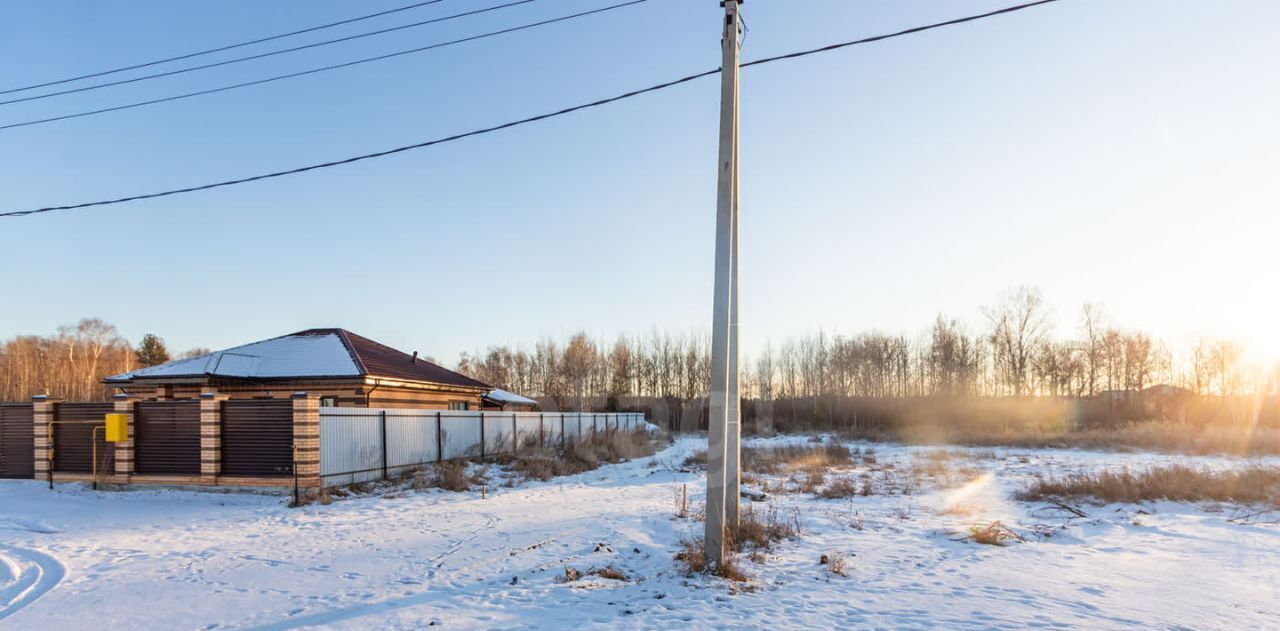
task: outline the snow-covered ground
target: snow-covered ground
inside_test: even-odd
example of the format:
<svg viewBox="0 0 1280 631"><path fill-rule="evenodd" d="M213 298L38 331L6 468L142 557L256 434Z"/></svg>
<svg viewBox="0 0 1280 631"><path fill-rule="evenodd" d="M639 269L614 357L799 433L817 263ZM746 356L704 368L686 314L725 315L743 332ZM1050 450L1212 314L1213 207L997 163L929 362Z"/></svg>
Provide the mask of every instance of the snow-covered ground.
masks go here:
<svg viewBox="0 0 1280 631"><path fill-rule="evenodd" d="M762 565L744 561L745 571L756 577L750 589L732 589L723 580L682 575L671 560L681 537L701 531L701 522L675 518L675 497L686 484L691 504L701 504L702 473L679 470L685 458L706 442L686 437L656 456L544 483L490 487L490 493L406 492L289 509L281 497L166 491L94 492L68 484L52 492L36 481L0 481L0 628L35 630L117 626L132 629L296 628L309 627L408 629L435 624L455 628L678 628L855 627L944 628L1046 626L1096 628L1280 628L1280 525L1232 522L1237 507L1164 503L1083 507L1089 518L1075 518L1051 538L1037 538L1035 525L1062 527L1066 517L1010 498L1034 474L1180 461L1214 467L1243 466L1240 460L1057 450L953 450L973 457L949 458L950 466L983 470L982 482L945 490L927 482L907 495L893 491L895 472L926 462L929 448L875 445L875 459L840 473L855 477L874 468L875 495L828 501L808 494L779 494L756 506L799 515L803 535L777 546ZM1028 541L1001 547L958 541L972 526L996 519L1016 528ZM817 559L833 552L845 556L848 576L833 575ZM618 568L631 579L624 582L588 575L588 569ZM566 566L583 572L584 578L564 583ZM804 439L779 438L752 444L777 444Z"/></svg>

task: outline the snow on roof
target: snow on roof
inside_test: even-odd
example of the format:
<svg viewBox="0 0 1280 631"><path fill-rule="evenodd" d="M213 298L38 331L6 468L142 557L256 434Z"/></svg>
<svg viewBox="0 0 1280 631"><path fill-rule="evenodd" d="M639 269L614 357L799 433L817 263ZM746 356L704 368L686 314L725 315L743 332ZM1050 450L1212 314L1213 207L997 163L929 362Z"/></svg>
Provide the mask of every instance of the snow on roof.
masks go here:
<svg viewBox="0 0 1280 631"><path fill-rule="evenodd" d="M360 376L362 372L344 343L335 331L315 334L296 334L253 343L188 359L179 360L108 377L105 382L123 382L139 378L190 377L209 376L248 378L311 377L335 377Z"/></svg>
<svg viewBox="0 0 1280 631"><path fill-rule="evenodd" d="M507 391L499 389L494 389L484 396L493 401L505 404L514 404L537 405L536 401L532 399Z"/></svg>

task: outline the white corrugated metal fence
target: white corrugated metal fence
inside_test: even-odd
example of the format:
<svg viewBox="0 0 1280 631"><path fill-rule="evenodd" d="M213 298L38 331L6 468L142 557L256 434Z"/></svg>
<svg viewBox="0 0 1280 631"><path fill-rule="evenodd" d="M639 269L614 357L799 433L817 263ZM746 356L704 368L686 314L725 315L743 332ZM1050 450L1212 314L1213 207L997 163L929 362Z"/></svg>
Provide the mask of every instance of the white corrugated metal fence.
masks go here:
<svg viewBox="0 0 1280 631"><path fill-rule="evenodd" d="M509 454L521 446L556 445L608 431L632 431L651 426L641 413L614 413L450 411L380 408L320 408L320 467L323 486L334 486L381 479L395 475L406 469L450 459Z"/></svg>

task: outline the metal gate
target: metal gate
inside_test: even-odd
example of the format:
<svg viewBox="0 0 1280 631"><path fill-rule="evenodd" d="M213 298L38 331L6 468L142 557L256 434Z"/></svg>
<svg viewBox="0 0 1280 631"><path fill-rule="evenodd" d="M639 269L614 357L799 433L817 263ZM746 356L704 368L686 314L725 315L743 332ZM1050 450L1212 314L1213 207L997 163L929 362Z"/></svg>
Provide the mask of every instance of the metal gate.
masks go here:
<svg viewBox="0 0 1280 631"><path fill-rule="evenodd" d="M200 475L200 418L199 401L136 402L134 412L134 457L135 473L143 475L153 474L164 475Z"/></svg>
<svg viewBox="0 0 1280 631"><path fill-rule="evenodd" d="M221 424L221 474L228 476L289 476L293 474L293 405L291 400L227 400L222 403Z"/></svg>
<svg viewBox="0 0 1280 631"><path fill-rule="evenodd" d="M0 478L32 478L34 474L34 448L33 405L20 404L0 404Z"/></svg>
<svg viewBox="0 0 1280 631"><path fill-rule="evenodd" d="M93 472L94 442L97 448L98 473L114 473L114 445L106 442L103 431L94 432L93 428L103 426L106 414L114 411L113 403L57 403L55 407L55 421L52 434L54 459L53 472L89 474Z"/></svg>

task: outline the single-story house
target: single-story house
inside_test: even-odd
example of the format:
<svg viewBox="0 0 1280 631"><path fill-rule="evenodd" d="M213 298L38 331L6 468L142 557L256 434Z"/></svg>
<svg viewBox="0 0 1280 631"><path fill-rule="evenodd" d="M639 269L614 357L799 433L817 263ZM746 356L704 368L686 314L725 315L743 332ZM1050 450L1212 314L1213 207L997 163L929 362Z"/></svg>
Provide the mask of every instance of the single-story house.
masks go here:
<svg viewBox="0 0 1280 631"><path fill-rule="evenodd" d="M100 483L315 488L378 479L445 460L512 453L529 444L563 444L605 432L645 427L642 413L534 412L536 402L487 384L345 330L312 329L104 378L104 384L117 390L111 402L69 402L38 394L28 404L0 404L0 476Z"/></svg>
<svg viewBox="0 0 1280 631"><path fill-rule="evenodd" d="M419 358L416 352L408 354L340 328L312 329L104 378L104 383L132 397L163 401L197 399L202 392L215 392L233 399L288 399L293 392L305 391L319 396L321 407L361 407L472 410L482 409L484 396L494 389L489 385Z"/></svg>

